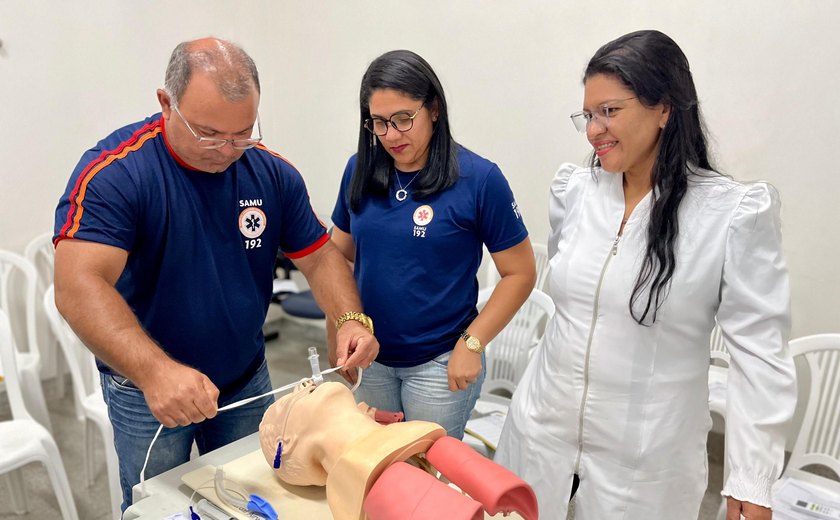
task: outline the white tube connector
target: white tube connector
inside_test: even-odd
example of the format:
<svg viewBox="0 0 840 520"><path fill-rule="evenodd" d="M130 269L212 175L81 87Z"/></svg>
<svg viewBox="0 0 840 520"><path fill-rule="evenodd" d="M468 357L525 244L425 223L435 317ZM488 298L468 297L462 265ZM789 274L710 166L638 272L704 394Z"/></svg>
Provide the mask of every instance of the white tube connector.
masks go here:
<svg viewBox="0 0 840 520"><path fill-rule="evenodd" d="M323 376L320 371L319 358L316 347L309 347L308 350L309 354L308 359L310 363L312 371L312 380L315 385L321 384L324 380Z"/></svg>

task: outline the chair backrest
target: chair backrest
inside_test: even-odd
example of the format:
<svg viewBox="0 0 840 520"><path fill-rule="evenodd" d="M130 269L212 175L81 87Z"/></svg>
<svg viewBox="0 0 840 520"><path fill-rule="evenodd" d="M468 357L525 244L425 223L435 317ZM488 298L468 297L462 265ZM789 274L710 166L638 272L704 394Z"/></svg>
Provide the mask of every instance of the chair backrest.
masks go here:
<svg viewBox="0 0 840 520"><path fill-rule="evenodd" d="M554 304L550 297L538 289L533 289L530 295L508 324L487 346L486 354L487 374L482 389L482 394L512 394L523 374L527 365L531 351L537 344L542 336L547 322L554 313ZM482 307L488 300L494 288L486 288L479 292L478 306Z"/></svg>
<svg viewBox="0 0 840 520"><path fill-rule="evenodd" d="M546 282L550 269L547 248L546 244L534 243L532 245L535 257L536 265L536 276L535 288L545 292L547 292Z"/></svg>
<svg viewBox="0 0 840 520"><path fill-rule="evenodd" d="M38 290L43 292L52 282L54 271L54 264L55 250L52 241L52 233L48 232L37 236L27 244L24 253L24 257L35 267L38 277L39 285Z"/></svg>
<svg viewBox="0 0 840 520"><path fill-rule="evenodd" d="M53 374L59 367L53 365L57 363L54 353L56 347L56 339L47 323L40 303L47 288L53 284L54 272L55 248L52 241L53 232L47 232L37 236L28 243L24 251L24 256L35 268L37 276L36 301L36 327L38 336L37 340L44 365L43 370L48 376Z"/></svg>
<svg viewBox="0 0 840 520"><path fill-rule="evenodd" d="M803 467L810 465L821 465L829 468L840 477L840 334L819 334L795 339L790 342L791 355L796 359L802 357L806 362L809 380L807 402L801 425L785 473L801 471Z"/></svg>
<svg viewBox="0 0 840 520"><path fill-rule="evenodd" d="M297 270L296 265L279 250L275 264L275 275L278 268L282 270L288 283L274 284L285 290L275 291L273 295L273 301L279 304L285 315L289 320L311 325L315 325L321 328L326 328L325 313L318 305L311 290L307 289L301 290L296 282L292 279L292 272ZM327 217L319 216L319 220L326 226L326 222L331 222ZM327 233L332 233L331 223Z"/></svg>
<svg viewBox="0 0 840 520"><path fill-rule="evenodd" d="M536 269L536 275L535 288L547 293L546 281L549 273L549 259L546 245L538 243L531 243L535 257ZM492 260L486 262L485 280L484 287L487 288L492 287L499 281L500 277ZM484 258L489 257L487 253Z"/></svg>
<svg viewBox="0 0 840 520"><path fill-rule="evenodd" d="M23 257L10 251L0 250L0 310L5 311L11 322L14 311L22 301L24 308L26 332L24 337L28 351L31 356L39 356L40 351L38 347L36 319L37 291L37 273L35 267ZM18 344L18 350L22 346ZM22 287L18 286L22 283Z"/></svg>
<svg viewBox="0 0 840 520"><path fill-rule="evenodd" d="M68 365L71 376L77 415L80 420L84 419L83 409L81 405L86 397L95 393L101 393L101 388L93 354L89 351L60 314L55 304L54 288L51 284L45 292L43 300L43 307L52 331L56 338Z"/></svg>
<svg viewBox="0 0 840 520"><path fill-rule="evenodd" d="M730 356L724 344L722 332L718 324L716 323L710 335L710 359L712 364L729 367L730 363Z"/></svg>
<svg viewBox="0 0 840 520"><path fill-rule="evenodd" d="M15 341L8 316L1 308L0 311L0 364L5 368L4 377L4 381L10 406L12 418L16 420L33 420L26 408L24 401L17 370Z"/></svg>

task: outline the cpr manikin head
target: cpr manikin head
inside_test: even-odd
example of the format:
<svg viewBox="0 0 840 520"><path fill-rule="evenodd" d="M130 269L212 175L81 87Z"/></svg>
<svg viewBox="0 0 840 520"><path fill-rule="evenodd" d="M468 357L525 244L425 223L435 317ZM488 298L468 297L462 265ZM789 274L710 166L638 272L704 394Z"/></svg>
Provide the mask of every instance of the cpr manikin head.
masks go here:
<svg viewBox="0 0 840 520"><path fill-rule="evenodd" d="M339 382L325 382L316 386L310 383L298 386L295 391L282 397L267 410L260 425L260 443L265 459L282 481L294 485L326 485L327 498L334 517L338 520L363 518L362 504L367 493L379 475L394 462L403 461L418 453L425 453L437 438L445 436L445 430L437 424L423 421L413 421L396 423L385 426L379 424L367 413L368 405L357 405L349 388Z"/></svg>
<svg viewBox="0 0 840 520"><path fill-rule="evenodd" d="M340 418L364 414L356 405L351 392L341 383L329 382L316 386L310 382L299 385L295 390L276 401L265 413L259 429L261 447L265 457L282 481L295 485L326 485L327 471L324 465L327 460L335 460L340 453L333 453L340 447L334 442L330 442L331 436L355 435L348 429L349 423L343 423Z"/></svg>

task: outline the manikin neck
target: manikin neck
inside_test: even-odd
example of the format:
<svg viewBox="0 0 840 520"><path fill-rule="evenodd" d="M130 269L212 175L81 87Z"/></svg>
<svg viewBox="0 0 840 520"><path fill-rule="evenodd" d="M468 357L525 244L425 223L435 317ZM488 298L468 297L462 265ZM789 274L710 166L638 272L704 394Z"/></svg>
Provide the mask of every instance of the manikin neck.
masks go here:
<svg viewBox="0 0 840 520"><path fill-rule="evenodd" d="M340 432L334 430L326 434L329 438L322 443L324 450L323 467L329 471L346 451L360 440L385 427L377 423L358 408L354 407L346 412L337 414L330 418L330 422L340 426Z"/></svg>

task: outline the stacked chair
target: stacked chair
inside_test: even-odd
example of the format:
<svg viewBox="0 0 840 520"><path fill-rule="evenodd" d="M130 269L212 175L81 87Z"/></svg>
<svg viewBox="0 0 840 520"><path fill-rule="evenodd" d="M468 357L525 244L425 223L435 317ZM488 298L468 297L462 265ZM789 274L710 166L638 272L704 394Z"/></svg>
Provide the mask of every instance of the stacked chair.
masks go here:
<svg viewBox="0 0 840 520"><path fill-rule="evenodd" d="M55 376L56 397L64 398L67 367L62 364L62 360L56 340L45 320L42 309L38 303L42 300L44 293L49 286L53 284L54 270L55 249L52 240L53 236L52 232L47 232L37 236L27 244L23 255L34 267L37 275L36 294L36 318L38 338L38 344L41 349L42 369L47 377Z"/></svg>
<svg viewBox="0 0 840 520"><path fill-rule="evenodd" d="M84 450L85 470L88 486L92 485L96 471L94 457L96 442L100 438L104 449L106 472L113 518L119 519L121 514L120 508L122 495L119 479L119 466L113 438L113 431L108 415L107 407L103 399L98 372L93 354L86 348L59 313L55 304L54 289L51 285L44 294L43 307L53 333L57 339L70 372L76 407L77 418L84 423Z"/></svg>
<svg viewBox="0 0 840 520"><path fill-rule="evenodd" d="M0 473L4 474L10 485L12 508L16 514L24 514L27 509L27 500L22 475L19 468L32 462L40 462L46 469L57 499L62 518L66 520L78 520L78 515L63 463L55 441L49 431L41 424L33 420L24 401L17 360L18 355L8 316L0 309L0 361L4 367L5 385L11 409L12 420L0 422Z"/></svg>
<svg viewBox="0 0 840 520"><path fill-rule="evenodd" d="M9 251L0 250L0 310L4 311L10 320L19 315L18 310L22 309L23 319L14 322L24 324L25 330L13 336L23 340L21 343L26 345L26 349L19 348L16 355L20 386L30 415L48 430L52 429L41 381L41 359L38 341L36 308L38 304L37 293L37 272L33 265L23 257ZM1 373L7 369L2 365Z"/></svg>
<svg viewBox="0 0 840 520"><path fill-rule="evenodd" d="M554 304L550 297L538 289L533 289L528 298L504 329L488 344L485 352L486 366L486 376L472 418L466 423L464 442L491 459L494 454L500 431L498 427L506 413L510 403L510 399L526 369L528 363L544 332L546 325L554 314ZM478 307L481 308L489 300L493 287L480 290L478 298Z"/></svg>

